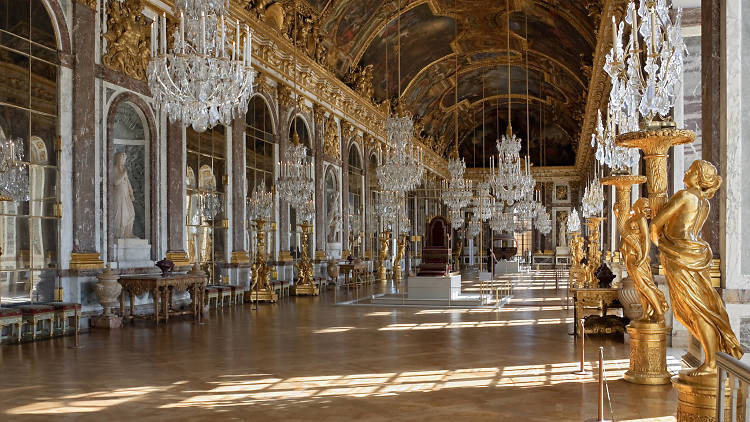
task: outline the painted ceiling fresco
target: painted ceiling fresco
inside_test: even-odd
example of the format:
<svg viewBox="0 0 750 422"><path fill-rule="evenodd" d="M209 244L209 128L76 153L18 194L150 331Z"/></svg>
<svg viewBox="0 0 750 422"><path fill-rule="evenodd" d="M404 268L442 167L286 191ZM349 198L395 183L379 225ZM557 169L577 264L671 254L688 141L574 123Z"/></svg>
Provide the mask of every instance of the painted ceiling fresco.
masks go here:
<svg viewBox="0 0 750 422"><path fill-rule="evenodd" d="M356 66L374 65L374 100L378 102L399 97L424 128L424 136L431 137L438 152L449 153L455 136L454 119L455 74L457 61L459 79L458 90L460 119L459 128L460 150L469 165L483 165L483 157L475 156L474 137L481 134L481 108L499 103L508 104L507 65L511 64L512 123L526 135L526 64L528 59L529 98L532 105L528 120L537 124L531 132L531 156L535 165L573 165L587 90L601 0L350 0L305 0L309 6L319 11L320 27L330 44L330 61L341 79ZM493 148L498 130L496 115L485 111L485 145ZM398 18L400 12L401 91L398 93ZM508 114L500 112L500 133L504 133ZM540 134L539 122L546 123Z"/></svg>

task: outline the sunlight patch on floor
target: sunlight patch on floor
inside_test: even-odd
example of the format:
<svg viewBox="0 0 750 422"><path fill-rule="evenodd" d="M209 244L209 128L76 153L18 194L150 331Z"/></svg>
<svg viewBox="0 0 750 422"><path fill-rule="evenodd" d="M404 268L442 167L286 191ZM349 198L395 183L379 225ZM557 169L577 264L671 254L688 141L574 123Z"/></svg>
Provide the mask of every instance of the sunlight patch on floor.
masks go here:
<svg viewBox="0 0 750 422"><path fill-rule="evenodd" d="M431 392L456 388L488 388L549 386L564 383L592 383L596 380L590 376L579 376L572 373L579 368L577 362L513 366L499 368L472 368L449 370L406 371L399 373L384 373L298 377L284 379L269 377L255 379L211 382L215 387L175 403L165 405L160 408L207 407L211 408L293 400L339 397L353 397L357 398L387 396L411 392ZM609 380L620 379L628 367L628 359L606 360L605 365Z"/></svg>
<svg viewBox="0 0 750 422"><path fill-rule="evenodd" d="M103 391L63 396L54 400L42 401L10 409L5 413L13 415L50 414L63 414L88 413L100 411L110 407L118 405L141 398L152 393L166 391L174 386L169 386L163 387L146 386L142 387L124 388L111 391Z"/></svg>
<svg viewBox="0 0 750 422"><path fill-rule="evenodd" d="M425 330L432 329L478 328L493 327L528 326L537 325L568 324L574 322L572 317L564 318L549 318L527 319L505 320L481 321L453 322L425 323L413 323L391 324L385 327L380 328L379 331Z"/></svg>

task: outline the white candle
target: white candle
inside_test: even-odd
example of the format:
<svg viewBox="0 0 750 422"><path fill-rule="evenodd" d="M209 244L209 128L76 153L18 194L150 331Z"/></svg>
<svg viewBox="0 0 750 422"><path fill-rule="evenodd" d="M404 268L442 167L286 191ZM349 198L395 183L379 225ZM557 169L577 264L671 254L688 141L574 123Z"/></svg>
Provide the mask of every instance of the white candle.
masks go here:
<svg viewBox="0 0 750 422"><path fill-rule="evenodd" d="M151 56L154 57L156 56L155 44L156 42L156 35L154 32L154 22L152 22L150 26L151 32L150 30L151 36Z"/></svg>
<svg viewBox="0 0 750 422"><path fill-rule="evenodd" d="M180 13L180 39L181 47L180 49L183 54L185 53L184 46L185 42L184 37L184 15L182 11Z"/></svg>
<svg viewBox="0 0 750 422"><path fill-rule="evenodd" d="M614 15L612 17L612 24L613 44L613 49L614 49L617 43L617 27Z"/></svg>
<svg viewBox="0 0 750 422"><path fill-rule="evenodd" d="M225 23L224 18L225 17L221 16L221 54L222 58L225 57Z"/></svg>
<svg viewBox="0 0 750 422"><path fill-rule="evenodd" d="M162 28L161 35L162 53L166 54L166 16L164 12L162 15Z"/></svg>
<svg viewBox="0 0 750 422"><path fill-rule="evenodd" d="M236 28L235 47L235 53L240 47L240 28L239 21L237 18L236 23ZM233 54L233 61L235 58L235 54ZM237 51L237 55L239 54Z"/></svg>

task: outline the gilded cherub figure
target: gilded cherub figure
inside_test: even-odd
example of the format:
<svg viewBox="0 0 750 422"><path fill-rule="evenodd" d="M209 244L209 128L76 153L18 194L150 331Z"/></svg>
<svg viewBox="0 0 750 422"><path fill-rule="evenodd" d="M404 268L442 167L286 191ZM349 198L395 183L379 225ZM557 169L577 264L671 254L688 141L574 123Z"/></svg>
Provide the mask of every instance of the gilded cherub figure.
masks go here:
<svg viewBox="0 0 750 422"><path fill-rule="evenodd" d="M700 367L688 372L689 376L715 375L716 371L716 351L722 351L739 359L743 354L743 350L731 328L726 310L721 298L711 285L710 271L712 252L708 243L701 238L701 231L710 210L709 201L720 187L722 180L713 164L703 160L696 160L690 167L683 179L686 188L676 193L663 207L653 219L650 230L651 239L661 252L661 262L664 267L671 298L674 315L702 345L705 358Z"/></svg>

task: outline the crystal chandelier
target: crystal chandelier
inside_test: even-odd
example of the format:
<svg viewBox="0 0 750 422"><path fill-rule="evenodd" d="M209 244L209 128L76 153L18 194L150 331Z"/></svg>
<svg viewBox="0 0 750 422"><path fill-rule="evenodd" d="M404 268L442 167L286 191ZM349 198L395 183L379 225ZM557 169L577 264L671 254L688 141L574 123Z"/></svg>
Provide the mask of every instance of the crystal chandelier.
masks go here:
<svg viewBox="0 0 750 422"><path fill-rule="evenodd" d="M586 188L584 194L582 202L583 214L585 218L600 216L603 211L604 195L603 188L597 175Z"/></svg>
<svg viewBox="0 0 750 422"><path fill-rule="evenodd" d="M315 216L315 206L312 194L311 194L306 197L307 199L303 200L299 205L295 207L299 220L303 223L311 224Z"/></svg>
<svg viewBox="0 0 750 422"><path fill-rule="evenodd" d="M474 215L482 221L487 221L492 216L495 202L490 193L490 185L486 182L478 182L476 189L476 193L471 202L474 208Z"/></svg>
<svg viewBox="0 0 750 422"><path fill-rule="evenodd" d="M498 233L505 232L510 232L514 230L515 224L515 218L514 214L503 211L504 206L502 202L495 204L496 209L491 218L490 219L490 226L494 232Z"/></svg>
<svg viewBox="0 0 750 422"><path fill-rule="evenodd" d="M539 214L538 214L534 224L536 228L541 234L546 235L550 233L552 226L551 219L550 215L548 211L545 210Z"/></svg>
<svg viewBox="0 0 750 422"><path fill-rule="evenodd" d="M266 220L266 221L270 220L273 209L273 192L266 192L265 187L265 182L260 183L262 184L256 185L251 195L247 200L247 208L248 216L252 219Z"/></svg>
<svg viewBox="0 0 750 422"><path fill-rule="evenodd" d="M567 219L567 228L568 232L581 232L581 224L578 211L575 207Z"/></svg>
<svg viewBox="0 0 750 422"><path fill-rule="evenodd" d="M535 181L528 172L528 160L521 171L521 159L519 154L521 147L521 140L512 133L512 129L509 124L507 132L496 144L498 152L497 161L497 166L493 157L490 158L490 184L497 199L504 201L508 206L520 200L535 186Z"/></svg>
<svg viewBox="0 0 750 422"><path fill-rule="evenodd" d="M307 148L300 143L299 137L295 129L293 134L292 141L285 152L285 160L278 163L278 173L276 184L277 190L281 198L289 203L296 208L312 196L314 188L313 176L314 177L312 164L306 162L307 152Z"/></svg>
<svg viewBox="0 0 750 422"><path fill-rule="evenodd" d="M205 191L200 193L199 198L199 209L200 213L204 218L208 220L212 220L218 215L222 212L223 208L219 195L215 192L209 192Z"/></svg>
<svg viewBox="0 0 750 422"><path fill-rule="evenodd" d="M448 163L448 169L451 176L449 180L444 180L441 182L442 188L441 196L444 203L451 210L459 210L468 205L472 198L472 181L463 178L466 166L464 160L457 157L457 150L455 155Z"/></svg>
<svg viewBox="0 0 750 422"><path fill-rule="evenodd" d="M29 201L29 184L28 167L23 161L24 150L25 148L23 140L19 138L15 140L6 138L0 127L0 201Z"/></svg>
<svg viewBox="0 0 750 422"><path fill-rule="evenodd" d="M409 115L397 113L386 118L386 132L391 149L384 152L383 164L377 168L376 174L381 188L385 190L399 192L407 192L416 188L421 181L424 173L424 168L422 164L423 155L421 149L412 143L413 131L413 121Z"/></svg>
<svg viewBox="0 0 750 422"><path fill-rule="evenodd" d="M415 189L420 183L424 173L423 158L421 148L414 146L412 141L414 123L410 114L404 112L402 103L398 101L395 111L386 118L385 126L389 147L383 154L383 164L377 168L376 174L381 188L385 190L397 192L407 192ZM398 99L401 94L401 42L400 20L401 14L399 9L398 18L398 35L397 39L398 45Z"/></svg>
<svg viewBox="0 0 750 422"><path fill-rule="evenodd" d="M670 8L665 0L640 0L637 10L635 2L631 0L628 6L625 21L617 25L613 15L612 23L613 47L607 55L604 70L610 75L612 87L609 104L620 134L639 130L640 117L644 118L647 127L658 117L667 119L674 104L681 79L684 55L687 50L681 32L681 9L677 12L674 24L670 17ZM626 34L629 38L623 45L623 38Z"/></svg>
<svg viewBox="0 0 750 422"><path fill-rule="evenodd" d="M232 22L227 19L229 0L179 0L175 2L176 14L179 18L179 29L172 34L172 46L168 52L166 15L162 13L161 22L156 21L155 30L151 35L151 59L148 65L148 85L155 102L168 114L170 121L181 121L184 126L192 125L194 131L201 132L220 123L230 125L234 118L246 115L248 102L253 90L254 72L251 67L251 34L247 24L242 29L238 20Z"/></svg>
<svg viewBox="0 0 750 422"><path fill-rule="evenodd" d="M596 148L595 156L598 162L609 167L615 173L628 173L630 169L636 165L640 159L640 155L636 149L617 146L615 144L616 133L615 120L611 113L608 111L606 126L602 123L601 110L599 110L596 132L592 134L591 146Z"/></svg>
<svg viewBox="0 0 750 422"><path fill-rule="evenodd" d="M461 209L449 209L448 214L449 219L451 223L451 227L456 230L462 228L465 222L464 214Z"/></svg>
<svg viewBox="0 0 750 422"><path fill-rule="evenodd" d="M395 227L397 227L400 219L405 217L402 205L402 201L403 197L402 193L393 191L381 191L376 198L375 205L375 214L381 219L384 230L391 230Z"/></svg>
<svg viewBox="0 0 750 422"><path fill-rule="evenodd" d="M477 213L478 210L474 209L472 214L472 218L469 222L467 226L467 236L471 238L476 238L481 231L482 226L482 222Z"/></svg>

